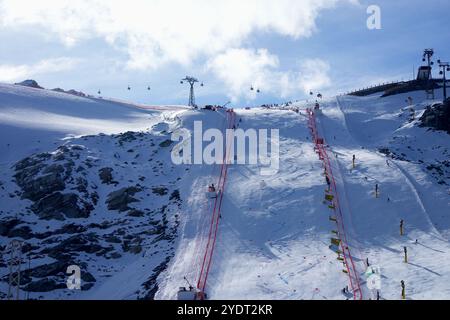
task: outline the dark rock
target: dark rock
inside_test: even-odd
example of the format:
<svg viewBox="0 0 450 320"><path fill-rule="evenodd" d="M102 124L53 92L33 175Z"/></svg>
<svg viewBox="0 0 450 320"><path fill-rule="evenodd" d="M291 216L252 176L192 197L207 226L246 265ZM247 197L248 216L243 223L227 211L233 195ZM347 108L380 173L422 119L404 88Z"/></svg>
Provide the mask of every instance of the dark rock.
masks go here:
<svg viewBox="0 0 450 320"><path fill-rule="evenodd" d="M178 190L174 190L176 191L173 191L170 197L171 202L172 201L181 202L181 200L180 191Z"/></svg>
<svg viewBox="0 0 450 320"><path fill-rule="evenodd" d="M28 226L24 226L22 227L16 228L12 230L8 233L8 237L11 238L21 238L27 240L28 240L34 237L33 233L30 227Z"/></svg>
<svg viewBox="0 0 450 320"><path fill-rule="evenodd" d="M99 244L97 238L94 234L84 234L82 235L76 235L62 241L56 246L51 248L47 248L41 251L41 253L47 254L51 257L58 260L64 260L65 258L64 256L69 254L69 253L76 254L82 253L82 252L91 254L99 252L105 249ZM64 255L62 258L61 255L62 254Z"/></svg>
<svg viewBox="0 0 450 320"><path fill-rule="evenodd" d="M153 195L154 194L158 194L156 195L164 196L168 194L169 190L165 187L156 187L152 188Z"/></svg>
<svg viewBox="0 0 450 320"><path fill-rule="evenodd" d="M60 174L64 173L65 170L63 166L58 164L53 164L45 168L42 172L45 174L49 174L53 173L56 174Z"/></svg>
<svg viewBox="0 0 450 320"><path fill-rule="evenodd" d="M37 281L29 283L27 286L25 286L24 290L28 292L49 292L60 289L66 289L67 287L66 283L62 282L59 283L52 279L42 279Z"/></svg>
<svg viewBox="0 0 450 320"><path fill-rule="evenodd" d="M117 185L118 183L114 181L112 173L113 173L113 169L111 168L102 168L99 172L99 176L103 184L112 185L110 184L115 184Z"/></svg>
<svg viewBox="0 0 450 320"><path fill-rule="evenodd" d="M112 252L109 257L112 259L120 259L122 256L120 253L116 252Z"/></svg>
<svg viewBox="0 0 450 320"><path fill-rule="evenodd" d="M72 89L68 91L65 92L68 94L81 97L87 97L87 95L85 93Z"/></svg>
<svg viewBox="0 0 450 320"><path fill-rule="evenodd" d="M144 212L136 209L133 209L129 211L127 215L131 217L142 217L146 214Z"/></svg>
<svg viewBox="0 0 450 320"><path fill-rule="evenodd" d="M17 85L22 86L29 87L37 89L45 89L38 84L37 81L33 80L29 79L31 80L27 80L14 84Z"/></svg>
<svg viewBox="0 0 450 320"><path fill-rule="evenodd" d="M130 246L129 251L130 253L135 254L136 254L136 255L141 253L143 249L141 245L132 245L134 246Z"/></svg>
<svg viewBox="0 0 450 320"><path fill-rule="evenodd" d="M427 107L427 108L420 120L421 122L421 127L430 127L439 130L447 131L450 135L450 98L442 104L437 104Z"/></svg>
<svg viewBox="0 0 450 320"><path fill-rule="evenodd" d="M137 254L141 253L143 249L141 245L142 241L143 240L139 237L135 237L134 239L126 241L122 244L122 248L124 252L128 252L133 254ZM126 237L124 238L134 238L130 235Z"/></svg>
<svg viewBox="0 0 450 320"><path fill-rule="evenodd" d="M64 216L68 218L85 218L89 217L90 213L93 209L92 205L78 198L77 194L64 194L57 192L36 202L31 208L34 213L38 215L41 219L48 220L56 219L57 220L64 220ZM78 203L82 204L81 208Z"/></svg>
<svg viewBox="0 0 450 320"><path fill-rule="evenodd" d="M81 280L84 282L94 282L95 284L96 280L95 277L90 273L86 271L85 271L81 273Z"/></svg>
<svg viewBox="0 0 450 320"><path fill-rule="evenodd" d="M35 238L40 239L45 239L55 235L77 234L78 234L82 233L88 230L84 226L72 224L68 224L57 230L53 232L48 232L37 234L34 235Z"/></svg>
<svg viewBox="0 0 450 320"><path fill-rule="evenodd" d="M131 142L137 140L136 134L137 135L139 134L132 132L127 132L118 136L118 141L121 146L126 142Z"/></svg>
<svg viewBox="0 0 450 320"><path fill-rule="evenodd" d="M162 142L158 145L162 148L166 148L171 146L174 142L171 140L166 140Z"/></svg>
<svg viewBox="0 0 450 320"><path fill-rule="evenodd" d="M121 212L127 211L132 209L128 205L131 203L140 202L132 196L141 191L141 189L134 187L128 187L114 192L108 195L106 202L108 206L108 210L117 210Z"/></svg>
<svg viewBox="0 0 450 320"><path fill-rule="evenodd" d="M81 177L78 177L76 180L76 186L75 190L76 190L81 193L88 194L88 189L87 191L88 185L88 181L85 179Z"/></svg>
<svg viewBox="0 0 450 320"><path fill-rule="evenodd" d="M91 229L97 229L104 230L108 229L116 223L112 222L105 221L100 224L96 223L89 224L88 228Z"/></svg>
<svg viewBox="0 0 450 320"><path fill-rule="evenodd" d="M37 165L41 164L46 160L50 159L51 155L48 153L44 153L42 154L35 155L32 157L28 157L18 162L15 166L15 170L18 171L37 166Z"/></svg>
<svg viewBox="0 0 450 320"><path fill-rule="evenodd" d="M111 235L109 235L105 237L105 241L109 243L114 243L118 244L123 242L122 241L119 237Z"/></svg>
<svg viewBox="0 0 450 320"><path fill-rule="evenodd" d="M18 172L15 174L16 181L23 191L22 197L29 200L33 201L37 201L41 199L46 196L58 191L61 191L65 189L65 184L64 179L60 172L60 166L52 167L57 171L48 173L46 175L35 178L35 177L43 166L41 165L37 165ZM48 167L46 170L51 167Z"/></svg>
<svg viewBox="0 0 450 320"><path fill-rule="evenodd" d="M83 226L74 224L67 224L69 225L65 225L60 229L55 232L55 234L78 234L87 231L87 228Z"/></svg>
<svg viewBox="0 0 450 320"><path fill-rule="evenodd" d="M56 262L39 266L30 270L26 270L25 273L26 274L35 278L43 278L53 276L61 275L65 275L67 268L70 264L69 262L65 261L58 261Z"/></svg>
<svg viewBox="0 0 450 320"><path fill-rule="evenodd" d="M171 257L166 257L165 261L164 261L154 269L153 270L153 274L144 284L143 282L143 286L146 291L145 295L142 297L140 297L140 300L153 300L156 294L159 289L158 285L157 280L160 274L166 270L169 264Z"/></svg>
<svg viewBox="0 0 450 320"><path fill-rule="evenodd" d="M2 236L6 237L11 231L14 228L18 225L24 222L18 219L11 219L9 220L1 220L0 223L0 236Z"/></svg>
<svg viewBox="0 0 450 320"><path fill-rule="evenodd" d="M87 284L83 284L81 287L82 292L83 291L87 291L91 289L93 287L94 287L95 284L93 283L85 283Z"/></svg>

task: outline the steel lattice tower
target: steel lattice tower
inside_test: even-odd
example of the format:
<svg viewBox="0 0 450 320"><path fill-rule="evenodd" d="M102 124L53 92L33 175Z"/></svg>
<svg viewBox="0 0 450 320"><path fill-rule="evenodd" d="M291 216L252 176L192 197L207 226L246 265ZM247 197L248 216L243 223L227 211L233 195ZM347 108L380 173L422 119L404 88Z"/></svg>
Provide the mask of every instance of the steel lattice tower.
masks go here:
<svg viewBox="0 0 450 320"><path fill-rule="evenodd" d="M431 60L434 54L434 50L432 49L424 49L423 59L424 63L426 61L428 66L430 69L430 74L428 79L427 80L427 86L426 91L427 95L427 99L433 99L435 98L434 89L434 84L432 80L431 68L434 63Z"/></svg>
<svg viewBox="0 0 450 320"><path fill-rule="evenodd" d="M186 82L190 85L190 91L189 104L187 104L191 107L196 107L195 94L194 89L195 83L198 83L199 81L199 80L195 78L190 76L186 76L186 78L182 79L181 83L182 85L185 81Z"/></svg>
<svg viewBox="0 0 450 320"><path fill-rule="evenodd" d="M441 60L438 60L439 66L440 70L441 68L440 75L444 76L443 77L443 91L444 103L447 98L447 81L446 72L450 72L450 63L446 62L442 62Z"/></svg>
<svg viewBox="0 0 450 320"><path fill-rule="evenodd" d="M22 253L22 247L23 243L17 240L13 240L7 247L6 251L6 255L9 255L9 259L8 263L9 269L9 281L8 296L8 300L20 300L20 287L21 275Z"/></svg>

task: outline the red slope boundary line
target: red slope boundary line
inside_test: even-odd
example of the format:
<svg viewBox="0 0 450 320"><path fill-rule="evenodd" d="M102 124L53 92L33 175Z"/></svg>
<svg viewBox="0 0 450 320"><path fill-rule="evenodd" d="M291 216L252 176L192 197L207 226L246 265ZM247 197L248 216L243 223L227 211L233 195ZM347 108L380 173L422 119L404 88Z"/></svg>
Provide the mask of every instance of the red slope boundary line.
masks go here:
<svg viewBox="0 0 450 320"><path fill-rule="evenodd" d="M355 266L354 259L350 251L345 230L345 227L342 210L340 205L339 196L337 189L336 182L333 172L330 159L325 146L326 144L324 139L320 137L317 128L316 118L315 114L311 109L307 109L308 116L309 120L308 124L312 134L316 152L318 153L320 158L323 162L327 176L330 181L330 190L333 194L334 198L334 210L337 214L338 235L341 242L341 247L346 268L348 273L350 284L355 300L362 300L363 298L358 272Z"/></svg>
<svg viewBox="0 0 450 320"><path fill-rule="evenodd" d="M228 173L230 149L233 144L232 141L227 141L227 145L224 156L219 179L219 183L217 185L218 196L215 200L214 209L213 209L207 245L206 248L201 270L198 282L197 287L200 292L200 299L205 300L205 292L208 276L211 268L212 260L217 239L218 230L220 219L223 200L227 178ZM228 129L233 129L235 125L235 113L231 110L227 111L228 123Z"/></svg>

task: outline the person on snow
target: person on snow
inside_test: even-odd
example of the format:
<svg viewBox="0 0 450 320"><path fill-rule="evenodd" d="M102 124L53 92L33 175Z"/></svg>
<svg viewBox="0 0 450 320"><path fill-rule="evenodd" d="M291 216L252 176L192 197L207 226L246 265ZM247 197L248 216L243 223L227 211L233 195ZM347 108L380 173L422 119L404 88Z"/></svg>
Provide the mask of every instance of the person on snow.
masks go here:
<svg viewBox="0 0 450 320"><path fill-rule="evenodd" d="M405 300L406 300L406 286L404 281L402 279L401 283L402 293L402 299Z"/></svg>
<svg viewBox="0 0 450 320"><path fill-rule="evenodd" d="M408 263L408 251L407 247L404 247L404 262L407 263Z"/></svg>

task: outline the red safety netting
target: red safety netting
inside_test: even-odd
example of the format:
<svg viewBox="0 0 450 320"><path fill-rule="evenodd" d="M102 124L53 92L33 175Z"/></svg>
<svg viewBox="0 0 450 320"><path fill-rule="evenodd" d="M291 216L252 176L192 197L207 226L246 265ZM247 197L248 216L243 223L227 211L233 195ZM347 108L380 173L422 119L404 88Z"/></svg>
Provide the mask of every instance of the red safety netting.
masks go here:
<svg viewBox="0 0 450 320"><path fill-rule="evenodd" d="M209 273L211 268L212 260L217 239L218 229L221 216L221 212L223 200L226 184L230 159L231 149L233 145L233 141L231 139L227 139L227 144L221 169L219 180L217 187L218 196L215 198L209 231L208 240L206 247L198 282L197 287L200 293L199 299L205 299L205 291ZM233 110L227 110L228 129L232 129L235 128L236 122L236 115Z"/></svg>
<svg viewBox="0 0 450 320"><path fill-rule="evenodd" d="M342 252L344 263L349 279L351 289L355 300L362 300L363 298L360 282L360 278L356 269L354 261L348 243L345 228L344 218L339 199L339 196L330 158L328 154L325 139L321 137L317 129L317 125L315 113L311 109L307 109L308 119L308 125L312 135L315 146L315 150L324 165L326 177L329 184L329 191L333 197L333 201L332 207L336 214L336 221L338 228L338 235L340 242L340 248Z"/></svg>

